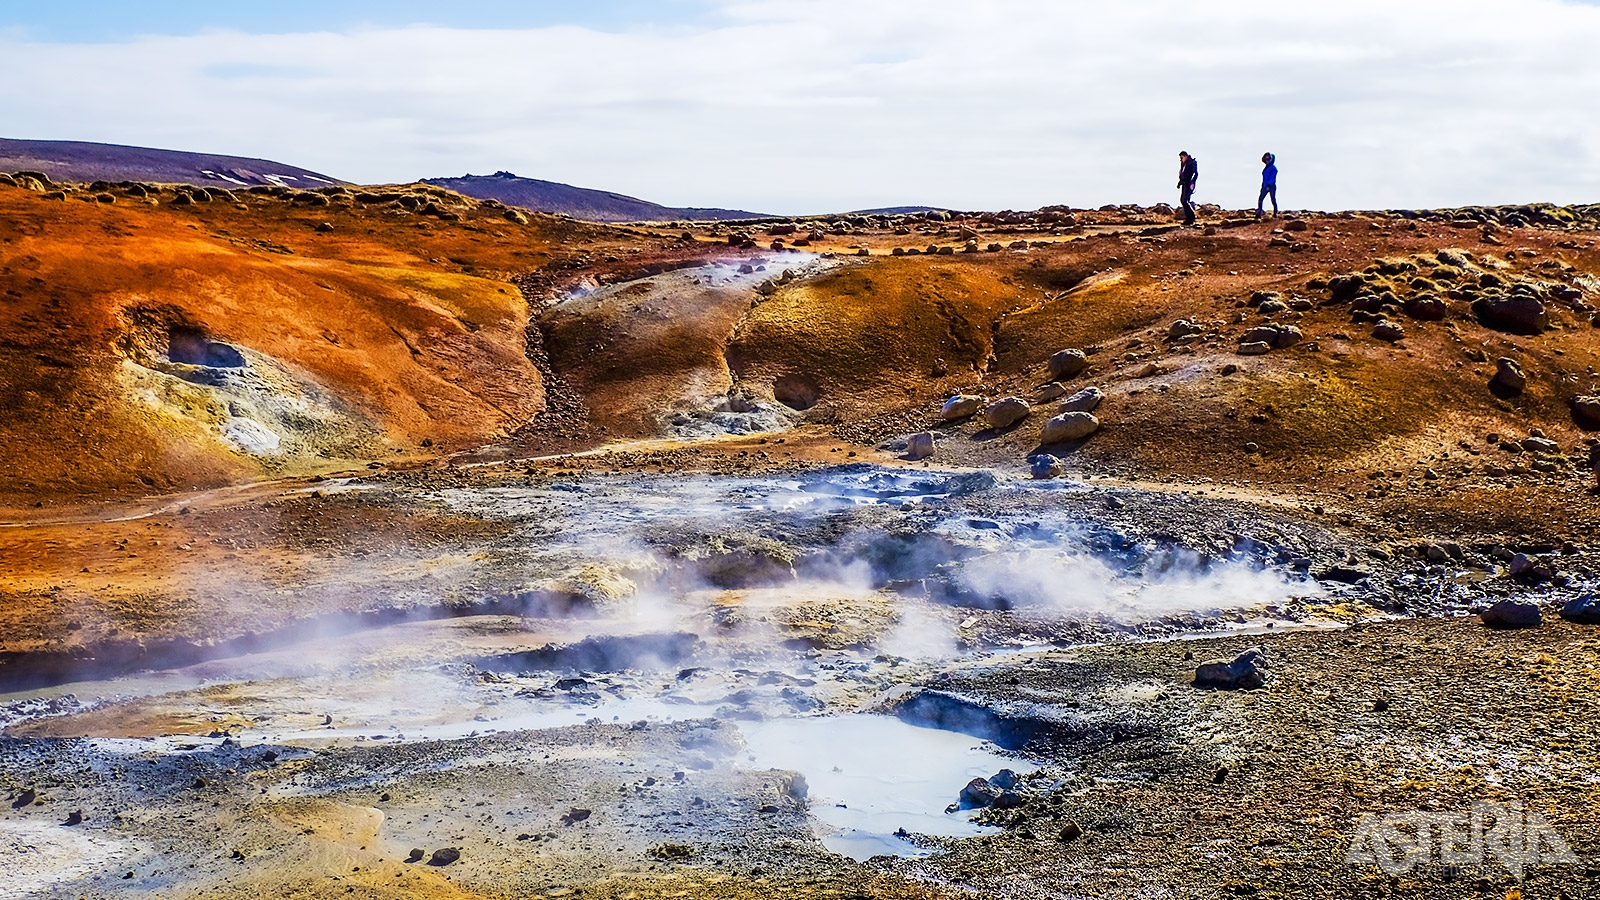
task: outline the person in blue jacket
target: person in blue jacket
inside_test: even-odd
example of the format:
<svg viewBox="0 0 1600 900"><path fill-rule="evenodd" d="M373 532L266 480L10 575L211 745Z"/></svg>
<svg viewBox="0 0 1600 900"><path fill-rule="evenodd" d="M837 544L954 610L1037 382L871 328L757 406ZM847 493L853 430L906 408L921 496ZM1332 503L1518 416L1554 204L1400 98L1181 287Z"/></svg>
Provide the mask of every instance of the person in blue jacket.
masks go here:
<svg viewBox="0 0 1600 900"><path fill-rule="evenodd" d="M1180 167L1177 186L1180 190L1180 200L1184 213L1184 225L1189 226L1195 225L1195 210L1192 199L1198 177L1198 161L1185 151L1179 151Z"/></svg>
<svg viewBox="0 0 1600 900"><path fill-rule="evenodd" d="M1278 201L1276 195L1276 183L1278 171L1275 162L1275 155L1269 152L1262 155L1263 168L1261 189L1259 194L1256 215L1259 220L1264 214L1263 203L1270 195L1272 202L1274 219L1279 215Z"/></svg>

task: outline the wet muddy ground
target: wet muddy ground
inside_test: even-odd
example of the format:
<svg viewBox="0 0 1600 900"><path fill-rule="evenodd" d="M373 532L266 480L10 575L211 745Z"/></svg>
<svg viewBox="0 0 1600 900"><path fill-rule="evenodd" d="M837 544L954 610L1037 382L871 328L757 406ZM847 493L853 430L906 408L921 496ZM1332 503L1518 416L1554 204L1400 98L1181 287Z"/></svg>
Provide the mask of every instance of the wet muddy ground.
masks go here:
<svg viewBox="0 0 1600 900"><path fill-rule="evenodd" d="M518 466L388 473L186 500L143 519L42 524L62 557L11 573L10 589L72 602L79 627L8 647L0 756L0 846L9 874L0 896L166 897L261 896L1505 896L1518 882L1503 866L1417 867L1400 875L1343 861L1363 812L1469 809L1473 801L1518 800L1545 816L1580 861L1526 870L1524 896L1588 896L1596 889L1596 685L1600 629L1556 618L1557 605L1594 589L1588 549L1375 542L1329 515L1087 481L1037 483L993 474L879 466L775 464L741 476ZM75 545L124 547L134 524L178 533L83 566L136 569L144 581L90 591L60 567ZM1258 691L1203 691L1192 684L1198 663L1263 646L1272 676ZM1544 603L1547 623L1530 631L1491 631L1466 614L1504 595ZM112 614L133 595L152 598L138 623ZM1516 551L1543 568L1509 573Z"/></svg>

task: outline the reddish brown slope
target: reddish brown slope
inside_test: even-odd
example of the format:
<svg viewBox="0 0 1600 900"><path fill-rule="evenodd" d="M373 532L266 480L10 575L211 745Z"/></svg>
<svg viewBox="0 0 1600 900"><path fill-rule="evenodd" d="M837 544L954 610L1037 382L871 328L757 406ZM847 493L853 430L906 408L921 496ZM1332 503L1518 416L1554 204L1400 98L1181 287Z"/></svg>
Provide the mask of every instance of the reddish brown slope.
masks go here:
<svg viewBox="0 0 1600 900"><path fill-rule="evenodd" d="M386 458L428 442L445 447L469 446L515 429L543 408L541 379L525 354L526 301L506 277L543 263L549 250L544 225L507 222L494 211L463 208L464 221L449 222L394 207L364 207L344 197L321 207L251 193L180 205L169 191L154 203L122 194L112 204L60 198L0 184L0 386L8 400L0 410L0 492L15 496L190 487L269 472L311 470L332 460ZM224 342L250 356L250 379L236 391L220 393L205 383L219 372L174 366L169 345L174 334ZM272 407L254 417L285 442L278 453L252 454L220 436L242 416L235 407Z"/></svg>

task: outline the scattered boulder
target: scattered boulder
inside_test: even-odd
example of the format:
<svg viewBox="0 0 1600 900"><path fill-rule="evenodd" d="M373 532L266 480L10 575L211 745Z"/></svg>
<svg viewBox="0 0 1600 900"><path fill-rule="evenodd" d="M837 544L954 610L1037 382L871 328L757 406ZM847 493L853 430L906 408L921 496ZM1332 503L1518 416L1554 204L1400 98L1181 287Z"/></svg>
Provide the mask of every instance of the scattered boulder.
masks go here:
<svg viewBox="0 0 1600 900"><path fill-rule="evenodd" d="M1049 454L1039 454L1033 458L1030 469L1032 477L1037 480L1044 480L1059 477L1063 470L1061 459Z"/></svg>
<svg viewBox="0 0 1600 900"><path fill-rule="evenodd" d="M1405 330L1399 325L1386 319L1380 319L1373 327L1372 336L1377 339L1392 342L1399 341L1405 337Z"/></svg>
<svg viewBox="0 0 1600 900"><path fill-rule="evenodd" d="M933 432L923 432L911 435L908 441L906 454L909 459L918 460L933 457L935 450L935 442Z"/></svg>
<svg viewBox="0 0 1600 900"><path fill-rule="evenodd" d="M1176 340L1203 333L1204 327L1189 319L1178 319L1168 329L1168 339Z"/></svg>
<svg viewBox="0 0 1600 900"><path fill-rule="evenodd" d="M960 791L959 798L960 805L965 808L987 808L997 800L1001 792L987 780L982 778L974 778Z"/></svg>
<svg viewBox="0 0 1600 900"><path fill-rule="evenodd" d="M456 848L441 848L433 852L429 859L427 864L431 866L447 866L459 860L461 856L461 851Z"/></svg>
<svg viewBox="0 0 1600 900"><path fill-rule="evenodd" d="M1271 346L1268 342L1247 342L1240 345L1237 352L1241 355L1264 355L1270 352Z"/></svg>
<svg viewBox="0 0 1600 900"><path fill-rule="evenodd" d="M1038 402L1047 402L1058 398L1062 396L1066 393L1066 388L1058 382L1050 382L1039 389L1037 393L1037 398Z"/></svg>
<svg viewBox="0 0 1600 900"><path fill-rule="evenodd" d="M975 414L984 407L985 400L981 397L972 395L958 395L947 399L941 410L942 419L949 420L962 419Z"/></svg>
<svg viewBox="0 0 1600 900"><path fill-rule="evenodd" d="M562 824L569 826L587 820L592 815L592 810L585 808L573 807L561 817Z"/></svg>
<svg viewBox="0 0 1600 900"><path fill-rule="evenodd" d="M529 220L527 216L519 210L514 208L509 208L502 214L505 219L517 225L525 225L529 224Z"/></svg>
<svg viewBox="0 0 1600 900"><path fill-rule="evenodd" d="M1092 412L1104 399L1104 392L1097 387L1087 387L1075 393L1059 404L1058 413L1077 412Z"/></svg>
<svg viewBox="0 0 1600 900"><path fill-rule="evenodd" d="M1088 364L1087 358L1083 351L1076 349L1065 349L1053 354L1048 361L1048 369L1052 380L1060 380L1076 376L1086 369Z"/></svg>
<svg viewBox="0 0 1600 900"><path fill-rule="evenodd" d="M1042 444L1048 445L1084 439L1093 434L1100 426L1099 420L1089 412L1068 412L1053 417L1046 421L1041 431L1040 440Z"/></svg>
<svg viewBox="0 0 1600 900"><path fill-rule="evenodd" d="M1564 604L1560 611L1560 616L1575 623L1587 625L1600 625L1600 598L1591 596L1572 599Z"/></svg>
<svg viewBox="0 0 1600 900"><path fill-rule="evenodd" d="M1542 623L1542 612L1539 606L1530 602L1511 599L1504 599L1495 603L1480 613L1480 618L1485 626L1497 629L1519 629L1538 628Z"/></svg>
<svg viewBox="0 0 1600 900"><path fill-rule="evenodd" d="M1433 295L1419 295L1406 300L1403 308L1406 314L1412 318L1423 321L1441 321L1446 317L1448 310L1444 301Z"/></svg>
<svg viewBox="0 0 1600 900"><path fill-rule="evenodd" d="M1548 313L1543 303L1534 297L1526 296L1482 297L1472 303L1473 312L1486 327L1517 334L1530 335L1538 334L1549 328Z"/></svg>
<svg viewBox="0 0 1600 900"><path fill-rule="evenodd" d="M1248 329L1240 338L1241 344L1258 343L1267 343L1271 349L1282 349L1298 343L1303 339L1303 333L1297 326L1263 325Z"/></svg>
<svg viewBox="0 0 1600 900"><path fill-rule="evenodd" d="M1560 446L1555 442L1542 437L1531 437L1522 441L1521 445L1525 451L1529 452L1549 454L1555 454L1560 452Z"/></svg>
<svg viewBox="0 0 1600 900"><path fill-rule="evenodd" d="M1255 689L1264 687L1270 675L1269 664L1265 651L1259 647L1248 649L1232 660L1218 659L1205 662L1197 667L1193 683L1197 687L1205 687L1221 689Z"/></svg>
<svg viewBox="0 0 1600 900"><path fill-rule="evenodd" d="M985 411L985 421L990 429L999 429L1007 427L1026 417L1031 412L1031 407L1025 399L1013 396L1002 398L989 405Z"/></svg>
<svg viewBox="0 0 1600 900"><path fill-rule="evenodd" d="M1600 396L1581 396L1574 399L1571 405L1574 416L1582 424L1589 427L1600 427Z"/></svg>
<svg viewBox="0 0 1600 900"><path fill-rule="evenodd" d="M408 856L405 861L409 863L419 862L426 854L426 850L419 848L412 848ZM239 850L234 850L234 858L245 858Z"/></svg>
<svg viewBox="0 0 1600 900"><path fill-rule="evenodd" d="M1526 374L1519 364L1510 358L1501 357L1496 362L1497 370L1490 383L1491 389L1507 395L1514 395L1522 393L1526 386L1527 381Z"/></svg>

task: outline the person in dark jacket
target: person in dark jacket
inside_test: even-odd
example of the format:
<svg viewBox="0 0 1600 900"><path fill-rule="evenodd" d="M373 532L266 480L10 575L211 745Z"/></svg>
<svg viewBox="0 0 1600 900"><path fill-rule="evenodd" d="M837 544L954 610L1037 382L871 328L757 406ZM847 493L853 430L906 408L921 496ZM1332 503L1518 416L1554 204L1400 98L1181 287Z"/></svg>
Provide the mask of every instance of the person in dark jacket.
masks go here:
<svg viewBox="0 0 1600 900"><path fill-rule="evenodd" d="M1184 211L1184 225L1189 226L1195 225L1195 211L1192 198L1198 180L1198 169L1197 160L1185 151L1179 151L1180 167L1177 186L1180 191L1180 202Z"/></svg>
<svg viewBox="0 0 1600 900"><path fill-rule="evenodd" d="M1278 202L1276 196L1276 181L1278 172L1275 162L1275 155L1269 152L1263 154L1262 159L1263 166L1262 181L1256 214L1257 220L1264 216L1263 203L1270 196L1272 201L1273 211L1273 217L1276 218L1279 214Z"/></svg>

